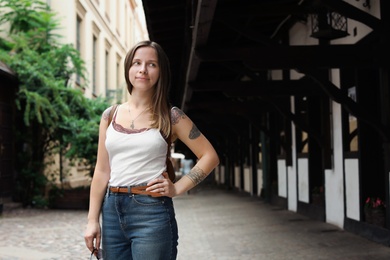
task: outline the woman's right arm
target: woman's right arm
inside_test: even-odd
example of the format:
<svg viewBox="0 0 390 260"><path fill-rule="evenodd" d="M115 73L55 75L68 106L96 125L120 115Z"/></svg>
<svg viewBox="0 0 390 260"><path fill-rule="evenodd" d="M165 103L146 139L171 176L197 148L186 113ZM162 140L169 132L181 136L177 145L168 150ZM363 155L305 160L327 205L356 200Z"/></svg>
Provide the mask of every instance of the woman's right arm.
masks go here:
<svg viewBox="0 0 390 260"><path fill-rule="evenodd" d="M109 107L103 114L100 122L99 131L99 136L97 156L97 160L91 185L90 198L88 217L88 222L84 237L87 248L92 252L94 248L99 248L101 239L101 230L99 221L101 209L102 202L106 191L109 179L110 173L109 157L105 146L106 132L108 125L108 121L109 113L111 109Z"/></svg>

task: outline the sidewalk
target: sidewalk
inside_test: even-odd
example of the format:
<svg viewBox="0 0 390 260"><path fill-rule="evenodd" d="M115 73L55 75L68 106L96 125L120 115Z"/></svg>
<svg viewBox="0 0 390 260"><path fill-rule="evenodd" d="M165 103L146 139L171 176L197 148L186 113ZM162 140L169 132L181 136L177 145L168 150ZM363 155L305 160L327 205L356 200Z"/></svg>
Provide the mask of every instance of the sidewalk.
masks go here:
<svg viewBox="0 0 390 260"><path fill-rule="evenodd" d="M390 259L390 248L370 241L325 223L311 220L301 215L274 207L254 198L217 189L209 189L205 188L190 194L178 197L174 199L179 230L178 260L202 260L223 259L239 260L246 259L250 260L297 259ZM84 245L83 234L87 213L86 211L32 210L17 209L10 212L5 212L0 219L0 260L6 260L35 259L39 260L54 259L89 259L89 253Z"/></svg>

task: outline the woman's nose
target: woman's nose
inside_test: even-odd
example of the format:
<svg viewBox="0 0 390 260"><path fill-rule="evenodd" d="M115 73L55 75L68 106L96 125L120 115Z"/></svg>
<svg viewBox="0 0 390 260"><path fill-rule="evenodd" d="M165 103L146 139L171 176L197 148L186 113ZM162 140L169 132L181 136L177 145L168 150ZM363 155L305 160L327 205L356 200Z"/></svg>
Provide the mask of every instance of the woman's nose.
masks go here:
<svg viewBox="0 0 390 260"><path fill-rule="evenodd" d="M139 72L142 74L146 74L147 73L147 69L145 64L143 64L140 68Z"/></svg>

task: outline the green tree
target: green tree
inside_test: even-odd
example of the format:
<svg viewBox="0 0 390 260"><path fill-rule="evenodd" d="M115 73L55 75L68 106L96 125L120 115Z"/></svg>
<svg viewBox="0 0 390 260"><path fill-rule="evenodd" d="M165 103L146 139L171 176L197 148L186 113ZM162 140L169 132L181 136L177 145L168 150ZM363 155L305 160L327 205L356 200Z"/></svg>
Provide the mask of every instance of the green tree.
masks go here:
<svg viewBox="0 0 390 260"><path fill-rule="evenodd" d="M30 204L34 198L41 198L48 180L43 174L45 168L44 157L52 153L59 153L71 159L84 159L85 163L89 165L91 173L96 160L98 133L98 126L101 114L108 105L106 101L100 98L92 100L85 98L81 90L70 87L71 77L77 74L86 82L84 64L77 50L71 44L58 44L59 35L54 34L59 25L54 14L45 2L34 0L0 0L0 28L7 28L2 32L6 37L0 39L0 59L8 65L17 74L19 82L19 89L17 93L16 103L19 113L16 122L17 143L16 147L18 156L15 166L18 174L17 182L19 189L19 199L26 205Z"/></svg>

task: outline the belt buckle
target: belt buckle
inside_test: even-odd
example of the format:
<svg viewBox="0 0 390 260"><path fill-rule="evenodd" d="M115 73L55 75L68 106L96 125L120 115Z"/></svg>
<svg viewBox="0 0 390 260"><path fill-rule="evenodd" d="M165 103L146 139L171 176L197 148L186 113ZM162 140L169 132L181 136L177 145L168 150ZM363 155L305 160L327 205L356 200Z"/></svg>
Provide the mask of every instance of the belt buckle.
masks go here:
<svg viewBox="0 0 390 260"><path fill-rule="evenodd" d="M116 193L119 193L120 191L120 187L119 186L115 187L116 189Z"/></svg>

